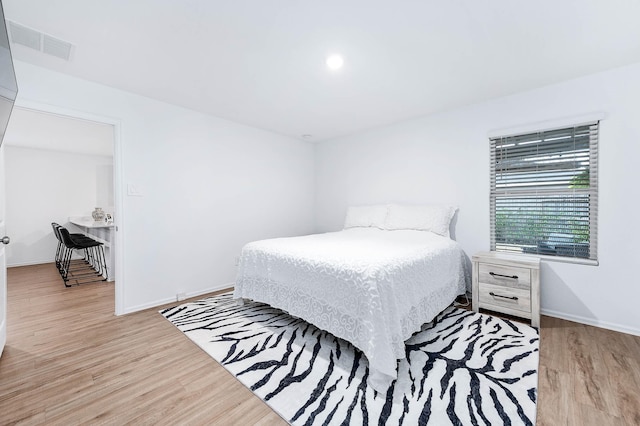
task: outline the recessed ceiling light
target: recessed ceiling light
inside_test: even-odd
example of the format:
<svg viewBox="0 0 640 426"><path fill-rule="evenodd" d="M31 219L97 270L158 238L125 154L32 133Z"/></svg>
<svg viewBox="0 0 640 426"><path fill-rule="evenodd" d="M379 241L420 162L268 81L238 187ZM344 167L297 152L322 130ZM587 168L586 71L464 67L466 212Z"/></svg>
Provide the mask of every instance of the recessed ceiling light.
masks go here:
<svg viewBox="0 0 640 426"><path fill-rule="evenodd" d="M344 64L344 60L342 56L337 54L334 54L327 57L326 62L327 66L332 70L336 70L340 69L343 65Z"/></svg>
<svg viewBox="0 0 640 426"><path fill-rule="evenodd" d="M304 134L303 133L302 138L307 139L311 139L312 137L312 135L310 134Z"/></svg>

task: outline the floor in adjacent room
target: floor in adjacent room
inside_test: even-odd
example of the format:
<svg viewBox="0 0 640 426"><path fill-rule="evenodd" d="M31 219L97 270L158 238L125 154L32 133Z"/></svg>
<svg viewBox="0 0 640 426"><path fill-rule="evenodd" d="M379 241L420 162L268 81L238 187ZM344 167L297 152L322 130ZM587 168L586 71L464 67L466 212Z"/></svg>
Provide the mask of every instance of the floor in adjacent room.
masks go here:
<svg viewBox="0 0 640 426"><path fill-rule="evenodd" d="M118 317L114 315L114 283L89 284L66 289L53 264L12 268L8 269L8 338L0 362L0 424L69 424L90 423L113 424L287 424L282 419L160 315L157 308ZM619 333L549 317L542 317L539 381L538 425L640 425L640 337Z"/></svg>

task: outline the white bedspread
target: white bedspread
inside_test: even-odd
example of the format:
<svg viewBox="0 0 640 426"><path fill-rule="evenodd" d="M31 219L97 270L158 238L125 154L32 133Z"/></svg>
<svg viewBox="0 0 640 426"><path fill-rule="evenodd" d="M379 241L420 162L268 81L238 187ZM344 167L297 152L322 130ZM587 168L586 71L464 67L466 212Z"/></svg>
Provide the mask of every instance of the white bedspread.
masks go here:
<svg viewBox="0 0 640 426"><path fill-rule="evenodd" d="M234 293L234 298L247 298L266 303L301 318L350 342L364 352L369 361L370 371L369 382L375 389L384 390L396 376L397 359L405 358L404 341L450 304L458 294L464 293L467 276L463 251L455 241L429 232L404 230L387 231L374 228L354 228L341 231L300 237L272 239L249 243L243 248Z"/></svg>

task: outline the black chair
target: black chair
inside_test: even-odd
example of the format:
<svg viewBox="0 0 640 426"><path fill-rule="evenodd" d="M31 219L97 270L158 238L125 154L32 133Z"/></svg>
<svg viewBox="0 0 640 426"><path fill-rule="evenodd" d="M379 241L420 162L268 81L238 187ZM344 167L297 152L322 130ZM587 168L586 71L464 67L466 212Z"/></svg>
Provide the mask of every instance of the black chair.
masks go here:
<svg viewBox="0 0 640 426"><path fill-rule="evenodd" d="M70 287L69 281L73 281L77 284L81 284L108 280L108 273L103 244L93 239L82 234L70 234L66 228L57 224L52 223L53 230L59 242L56 254L56 264L66 287ZM84 259L72 259L73 250L84 251Z"/></svg>
<svg viewBox="0 0 640 426"><path fill-rule="evenodd" d="M56 252L55 259L56 266L60 269L60 265L65 253L66 247L63 243L60 235L58 229L63 227L55 222L51 223L54 235L58 241ZM79 233L70 234L72 240L82 242L89 242L94 240L89 237L85 236L84 234ZM84 260L87 260L86 255Z"/></svg>

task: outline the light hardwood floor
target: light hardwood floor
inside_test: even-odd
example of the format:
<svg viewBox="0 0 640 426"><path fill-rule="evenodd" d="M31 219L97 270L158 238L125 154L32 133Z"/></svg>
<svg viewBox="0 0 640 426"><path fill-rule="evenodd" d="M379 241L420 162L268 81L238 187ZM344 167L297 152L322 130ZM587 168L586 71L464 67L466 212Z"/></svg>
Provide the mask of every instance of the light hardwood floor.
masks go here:
<svg viewBox="0 0 640 426"><path fill-rule="evenodd" d="M8 269L8 341L0 361L0 424L222 424L286 424L281 418L189 340L153 309L118 317L114 316L114 292L112 284L90 284L79 287L65 288L53 264ZM543 316L542 320L539 386L538 425L640 425L640 338Z"/></svg>

